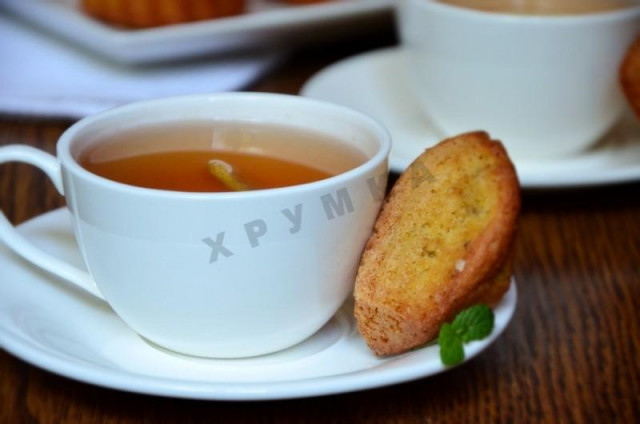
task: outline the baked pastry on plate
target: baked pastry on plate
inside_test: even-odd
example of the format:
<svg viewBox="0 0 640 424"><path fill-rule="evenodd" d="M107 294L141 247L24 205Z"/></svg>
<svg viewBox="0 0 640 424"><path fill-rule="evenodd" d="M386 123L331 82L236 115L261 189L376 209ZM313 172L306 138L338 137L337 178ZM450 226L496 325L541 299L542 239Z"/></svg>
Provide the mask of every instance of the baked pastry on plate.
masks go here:
<svg viewBox="0 0 640 424"><path fill-rule="evenodd" d="M461 310L478 303L495 304L507 290L510 284L512 253L520 204L520 189L515 169L501 143L493 140L484 132L473 132L448 139L427 150L413 162L399 178L385 202L363 253L355 284L355 313L358 329L368 345L378 355L389 355L403 352L433 340L444 322L451 320Z"/></svg>

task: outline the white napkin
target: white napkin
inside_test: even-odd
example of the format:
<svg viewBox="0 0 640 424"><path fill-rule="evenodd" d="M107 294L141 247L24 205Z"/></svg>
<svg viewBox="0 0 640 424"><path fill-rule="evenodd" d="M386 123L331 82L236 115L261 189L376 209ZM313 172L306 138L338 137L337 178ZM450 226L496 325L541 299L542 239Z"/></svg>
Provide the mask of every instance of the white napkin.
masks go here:
<svg viewBox="0 0 640 424"><path fill-rule="evenodd" d="M277 63L283 54L275 52L257 52L141 67L131 67L110 62L6 15L0 14L0 112L55 117L79 118L126 102L156 97L195 93L206 93L238 90L244 88Z"/></svg>

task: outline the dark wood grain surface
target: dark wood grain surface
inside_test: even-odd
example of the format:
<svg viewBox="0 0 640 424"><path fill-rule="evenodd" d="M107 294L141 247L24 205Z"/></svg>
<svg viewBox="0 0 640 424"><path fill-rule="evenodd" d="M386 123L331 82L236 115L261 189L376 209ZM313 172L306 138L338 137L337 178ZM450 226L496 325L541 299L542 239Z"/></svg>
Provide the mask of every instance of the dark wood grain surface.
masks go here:
<svg viewBox="0 0 640 424"><path fill-rule="evenodd" d="M76 382L34 367L0 349L0 423L228 423L525 423L640 423L640 183L587 189L525 193L517 249L515 273L518 284L518 308L512 322L501 338L479 357L444 374L399 385L353 393L304 399L247 403L179 400L127 393ZM352 42L313 47L295 53L287 61L251 88L260 91L296 93L304 81L320 68L349 55L395 43L390 33ZM43 173L23 164L0 165L0 207L15 224L65 204ZM57 139L71 121L0 116L0 144L22 143L53 152Z"/></svg>

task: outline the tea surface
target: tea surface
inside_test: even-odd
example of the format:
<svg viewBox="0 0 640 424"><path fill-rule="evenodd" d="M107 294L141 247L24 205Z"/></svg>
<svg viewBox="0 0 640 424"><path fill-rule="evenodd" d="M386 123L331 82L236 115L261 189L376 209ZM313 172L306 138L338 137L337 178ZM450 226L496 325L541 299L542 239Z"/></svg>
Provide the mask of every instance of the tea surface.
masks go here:
<svg viewBox="0 0 640 424"><path fill-rule="evenodd" d="M117 182L147 188L191 192L225 192L234 190L211 171L210 161L215 160L230 165L234 177L251 189L262 189L283 187L307 183L328 178L358 166L366 160L364 154L328 136L318 133L285 127L229 122L191 122L184 124L169 124L149 126L117 132L96 140L78 155L77 159L81 166L92 173Z"/></svg>
<svg viewBox="0 0 640 424"><path fill-rule="evenodd" d="M580 14L604 12L640 5L639 0L437 0L438 2L473 9L490 12L495 12L513 14L548 15L561 15Z"/></svg>

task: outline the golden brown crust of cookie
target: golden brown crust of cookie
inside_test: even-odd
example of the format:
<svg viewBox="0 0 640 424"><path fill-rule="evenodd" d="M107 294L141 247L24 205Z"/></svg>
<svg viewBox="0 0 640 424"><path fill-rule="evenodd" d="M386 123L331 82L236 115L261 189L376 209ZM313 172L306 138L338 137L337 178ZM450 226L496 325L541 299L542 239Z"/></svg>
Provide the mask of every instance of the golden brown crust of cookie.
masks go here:
<svg viewBox="0 0 640 424"><path fill-rule="evenodd" d="M133 28L147 28L223 17L235 15L242 13L245 7L245 0L136 0L132 1L126 0L81 0L81 9L87 14L108 23Z"/></svg>
<svg viewBox="0 0 640 424"><path fill-rule="evenodd" d="M638 37L629 49L620 68L620 82L624 93L636 116L640 119L640 37Z"/></svg>
<svg viewBox="0 0 640 424"><path fill-rule="evenodd" d="M500 142L492 141L485 132L474 132L450 138L427 150L413 162L398 180L384 204L362 257L355 284L355 313L359 332L377 356L399 353L428 342L437 336L440 326L464 308L476 303L496 303L509 287L512 247L520 205L520 194L518 180L513 166Z"/></svg>

